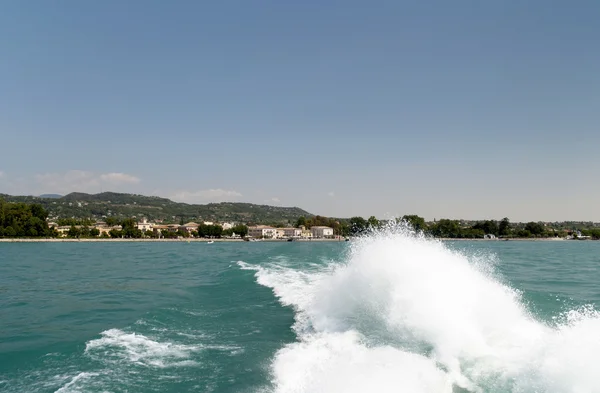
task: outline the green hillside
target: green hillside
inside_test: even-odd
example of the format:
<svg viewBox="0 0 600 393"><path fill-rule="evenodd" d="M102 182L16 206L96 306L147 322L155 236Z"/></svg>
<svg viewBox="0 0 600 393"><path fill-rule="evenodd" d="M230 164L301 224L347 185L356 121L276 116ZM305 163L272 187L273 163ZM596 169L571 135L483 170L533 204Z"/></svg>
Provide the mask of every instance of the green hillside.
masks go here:
<svg viewBox="0 0 600 393"><path fill-rule="evenodd" d="M162 220L166 222L193 221L199 220L208 221L228 221L252 223L281 223L294 222L301 216L310 217L314 215L296 207L282 207L244 203L223 202L200 205L175 202L165 198L121 193L105 192L98 194L72 193L59 198L49 198L29 196L13 196L0 194L1 198L8 202L17 202L38 203L48 210L50 219L65 218L89 218L100 220L106 217L146 217L149 221Z"/></svg>

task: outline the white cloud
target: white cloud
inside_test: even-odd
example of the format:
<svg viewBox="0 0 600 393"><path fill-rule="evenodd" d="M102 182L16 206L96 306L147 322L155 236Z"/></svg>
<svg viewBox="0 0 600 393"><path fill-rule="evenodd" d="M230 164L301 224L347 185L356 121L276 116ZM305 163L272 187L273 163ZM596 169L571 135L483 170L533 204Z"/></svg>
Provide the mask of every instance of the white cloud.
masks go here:
<svg viewBox="0 0 600 393"><path fill-rule="evenodd" d="M100 175L100 179L105 182L114 184L127 183L132 183L136 184L140 182L140 179L134 176L128 174L122 173L109 173Z"/></svg>
<svg viewBox="0 0 600 393"><path fill-rule="evenodd" d="M334 191L331 191L326 194L330 197L334 197L335 195Z"/></svg>
<svg viewBox="0 0 600 393"><path fill-rule="evenodd" d="M88 192L115 191L119 185L126 184L136 184L140 182L140 179L134 176L122 173L112 173L100 174L92 172L79 170L71 170L64 173L55 173L39 174L35 176L36 181L43 192L55 192L59 193L80 192Z"/></svg>
<svg viewBox="0 0 600 393"><path fill-rule="evenodd" d="M277 205L281 203L281 201L278 197L274 197L272 198L263 200L263 203L269 205Z"/></svg>
<svg viewBox="0 0 600 393"><path fill-rule="evenodd" d="M238 199L243 196L241 193L232 190L214 189L206 189L208 190L186 191L179 191L169 197L171 199L175 201L189 203L199 203L216 202L233 201Z"/></svg>

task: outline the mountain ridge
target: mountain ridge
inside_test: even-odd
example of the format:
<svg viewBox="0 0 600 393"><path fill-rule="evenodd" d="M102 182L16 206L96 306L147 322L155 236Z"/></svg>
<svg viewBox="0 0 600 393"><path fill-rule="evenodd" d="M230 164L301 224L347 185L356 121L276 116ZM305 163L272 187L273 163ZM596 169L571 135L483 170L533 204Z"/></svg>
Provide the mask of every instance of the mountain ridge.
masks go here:
<svg viewBox="0 0 600 393"><path fill-rule="evenodd" d="M181 220L227 221L259 223L289 223L294 222L301 216L310 217L314 215L298 207L287 207L264 205L242 202L222 202L203 204L190 204L173 201L167 198L126 193L106 192L91 194L79 192L73 192L58 198L54 197L16 196L0 193L0 197L9 202L16 202L39 203L47 209L51 218L91 218L99 220L108 217L144 217L148 219L166 222L177 222Z"/></svg>

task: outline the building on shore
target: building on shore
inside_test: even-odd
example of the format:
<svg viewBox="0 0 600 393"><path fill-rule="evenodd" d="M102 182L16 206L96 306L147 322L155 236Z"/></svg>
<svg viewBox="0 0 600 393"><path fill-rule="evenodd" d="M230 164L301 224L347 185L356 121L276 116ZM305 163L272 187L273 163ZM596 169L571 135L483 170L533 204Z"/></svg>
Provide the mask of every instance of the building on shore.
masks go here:
<svg viewBox="0 0 600 393"><path fill-rule="evenodd" d="M309 228L308 230L304 225L302 225L299 227L301 235L299 236L303 239L311 239L313 236L312 232Z"/></svg>
<svg viewBox="0 0 600 393"><path fill-rule="evenodd" d="M153 232L160 237L163 232L171 232L175 233L179 230L179 226L175 224L171 224L169 225L154 225L153 228Z"/></svg>
<svg viewBox="0 0 600 393"><path fill-rule="evenodd" d="M300 238L302 235L302 229L298 228L288 227L284 228L281 228L283 233L282 237L293 238Z"/></svg>
<svg viewBox="0 0 600 393"><path fill-rule="evenodd" d="M273 227L264 225L259 225L255 226L248 227L248 236L255 238L277 238L277 229Z"/></svg>
<svg viewBox="0 0 600 393"><path fill-rule="evenodd" d="M72 226L57 226L56 229L59 234L59 236L67 236L67 234L69 231L71 227ZM78 226L76 227L80 227L82 226Z"/></svg>
<svg viewBox="0 0 600 393"><path fill-rule="evenodd" d="M153 230L153 223L149 223L145 217L142 221L137 223L137 229L141 230L142 232L151 231Z"/></svg>
<svg viewBox="0 0 600 393"><path fill-rule="evenodd" d="M95 225L95 228L99 230L99 236L109 236L111 230L121 231L122 227L118 225L113 226L109 226L104 223L105 224L99 225Z"/></svg>
<svg viewBox="0 0 600 393"><path fill-rule="evenodd" d="M193 231L197 231L199 226L200 225L194 222L189 222L185 224L180 226L179 225L179 230L182 231L184 231L191 234Z"/></svg>
<svg viewBox="0 0 600 393"><path fill-rule="evenodd" d="M311 229L312 237L320 239L325 238L332 238L334 237L334 233L333 228L325 226L312 226Z"/></svg>
<svg viewBox="0 0 600 393"><path fill-rule="evenodd" d="M234 224L229 222L225 222L219 225L223 226L222 227L224 231L225 230L232 229L234 226Z"/></svg>

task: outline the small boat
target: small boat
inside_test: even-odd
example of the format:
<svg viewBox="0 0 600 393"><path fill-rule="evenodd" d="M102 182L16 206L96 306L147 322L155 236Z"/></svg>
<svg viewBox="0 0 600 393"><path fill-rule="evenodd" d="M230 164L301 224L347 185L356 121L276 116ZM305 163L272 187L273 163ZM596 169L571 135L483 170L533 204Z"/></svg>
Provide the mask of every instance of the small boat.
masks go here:
<svg viewBox="0 0 600 393"><path fill-rule="evenodd" d="M210 240L206 243L208 244L212 244L215 242L212 240Z"/></svg>

